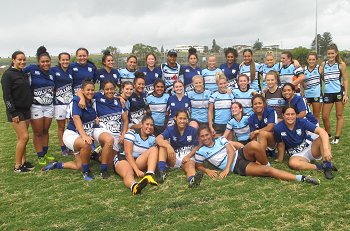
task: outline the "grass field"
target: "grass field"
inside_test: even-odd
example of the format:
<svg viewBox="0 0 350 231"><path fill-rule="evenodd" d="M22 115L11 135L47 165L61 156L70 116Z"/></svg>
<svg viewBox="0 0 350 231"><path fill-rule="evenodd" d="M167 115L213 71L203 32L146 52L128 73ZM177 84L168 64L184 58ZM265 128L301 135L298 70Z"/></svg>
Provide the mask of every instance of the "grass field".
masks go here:
<svg viewBox="0 0 350 231"><path fill-rule="evenodd" d="M84 181L79 171L57 170L43 174L37 164L34 172L22 174L13 173L15 142L15 134L10 124L6 120L4 102L0 91L0 221L0 230L190 230L350 230L350 178L349 165L350 161L349 134L349 103L345 110L345 125L340 145L333 147L334 164L340 169L333 180L325 180L322 172L306 171L301 173L313 175L321 179L321 186L315 186L293 182L285 182L268 178L259 178L243 177L231 174L225 180L212 180L205 176L199 188L193 189L187 188L184 175L179 169L171 172L165 183L159 187L147 187L140 196L132 197L129 189L124 187L119 177L114 175L105 181L98 177L92 182ZM50 151L60 160L66 161L73 157L61 157L56 132L57 126L53 121L50 132ZM31 138L27 150L28 160L35 163L36 157ZM277 168L289 170L285 163L272 163ZM92 169L96 176L99 171L99 166L93 162ZM333 111L332 116L332 128L334 128L335 120Z"/></svg>

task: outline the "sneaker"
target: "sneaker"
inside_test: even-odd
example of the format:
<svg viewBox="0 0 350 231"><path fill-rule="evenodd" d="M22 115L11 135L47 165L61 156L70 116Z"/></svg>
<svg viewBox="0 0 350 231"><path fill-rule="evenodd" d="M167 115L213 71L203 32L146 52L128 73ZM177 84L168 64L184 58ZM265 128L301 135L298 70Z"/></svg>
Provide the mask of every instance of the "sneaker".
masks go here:
<svg viewBox="0 0 350 231"><path fill-rule="evenodd" d="M189 187L192 188L199 186L203 177L204 174L202 173L204 172L198 171L192 178L189 182Z"/></svg>
<svg viewBox="0 0 350 231"><path fill-rule="evenodd" d="M69 155L68 150L65 150L61 152L62 156L67 157Z"/></svg>
<svg viewBox="0 0 350 231"><path fill-rule="evenodd" d="M167 176L167 175L164 171L162 172L160 171L156 181L160 184L164 183Z"/></svg>
<svg viewBox="0 0 350 231"><path fill-rule="evenodd" d="M98 162L101 163L99 159L100 155L98 153L94 152L92 152L90 156L90 160L93 160Z"/></svg>
<svg viewBox="0 0 350 231"><path fill-rule="evenodd" d="M47 165L47 162L45 157L38 157L38 161L39 165Z"/></svg>
<svg viewBox="0 0 350 231"><path fill-rule="evenodd" d="M320 185L320 180L316 178L314 178L310 176L305 176L304 178L304 182L315 185Z"/></svg>
<svg viewBox="0 0 350 231"><path fill-rule="evenodd" d="M145 178L143 178L137 183L133 186L132 191L132 195L142 194L141 193L142 189L146 187L148 183L148 179L144 177Z"/></svg>
<svg viewBox="0 0 350 231"><path fill-rule="evenodd" d="M266 151L266 155L269 157L277 158L277 156L276 149L270 150L272 149L267 148Z"/></svg>
<svg viewBox="0 0 350 231"><path fill-rule="evenodd" d="M147 174L142 178L145 178L149 181L147 182L154 186L158 186L158 182L154 179L153 174Z"/></svg>
<svg viewBox="0 0 350 231"><path fill-rule="evenodd" d="M333 166L332 168L324 167L323 172L324 170L324 175L326 179L333 179L334 177L332 172Z"/></svg>
<svg viewBox="0 0 350 231"><path fill-rule="evenodd" d="M52 162L44 167L42 169L43 173L44 172L55 169L56 167L57 169L57 163L59 162L55 161L53 162Z"/></svg>
<svg viewBox="0 0 350 231"><path fill-rule="evenodd" d="M55 157L47 153L46 155L45 153L45 157L48 162L51 162L55 160Z"/></svg>
<svg viewBox="0 0 350 231"><path fill-rule="evenodd" d="M104 179L108 179L110 176L109 172L106 170L103 171L102 169L100 172L100 176Z"/></svg>
<svg viewBox="0 0 350 231"><path fill-rule="evenodd" d="M88 172L83 172L83 178L88 181L92 181L94 178L92 174L91 175L91 171L86 171Z"/></svg>
<svg viewBox="0 0 350 231"><path fill-rule="evenodd" d="M25 162L21 165L23 166L27 168L27 169L31 171L34 170L35 166L31 163L29 162Z"/></svg>
<svg viewBox="0 0 350 231"><path fill-rule="evenodd" d="M337 145L339 143L339 139L333 139L331 142L331 144Z"/></svg>
<svg viewBox="0 0 350 231"><path fill-rule="evenodd" d="M23 165L19 166L18 168L14 168L14 172L16 173L20 173L29 172L30 170Z"/></svg>

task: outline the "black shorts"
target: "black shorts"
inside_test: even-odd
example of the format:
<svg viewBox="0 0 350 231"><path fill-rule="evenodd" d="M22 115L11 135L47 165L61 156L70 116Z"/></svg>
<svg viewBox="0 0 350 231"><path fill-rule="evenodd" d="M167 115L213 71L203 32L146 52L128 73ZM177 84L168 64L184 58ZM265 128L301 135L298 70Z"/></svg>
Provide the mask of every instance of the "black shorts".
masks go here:
<svg viewBox="0 0 350 231"><path fill-rule="evenodd" d="M163 126L158 126L154 125L154 136L159 136L157 135L162 134L165 129L165 127Z"/></svg>
<svg viewBox="0 0 350 231"><path fill-rule="evenodd" d="M242 144L245 145L251 141L249 138L248 140L238 141L236 141Z"/></svg>
<svg viewBox="0 0 350 231"><path fill-rule="evenodd" d="M242 176L246 176L246 168L250 161L246 160L244 156L243 149L244 148L240 148L236 153L238 155L237 158L236 163L234 167L233 172Z"/></svg>
<svg viewBox="0 0 350 231"><path fill-rule="evenodd" d="M19 120L22 121L28 120L31 119L31 114L30 110L26 111L21 111L17 112L18 117L19 115ZM9 114L7 110L6 112L8 120L8 122L12 122L12 117L10 113Z"/></svg>
<svg viewBox="0 0 350 231"><path fill-rule="evenodd" d="M308 104L317 103L322 103L323 101L323 97L316 97L312 98L306 98L306 100Z"/></svg>
<svg viewBox="0 0 350 231"><path fill-rule="evenodd" d="M213 127L214 129L217 134L223 134L225 132L226 128L226 124L215 124L214 122Z"/></svg>
<svg viewBox="0 0 350 231"><path fill-rule="evenodd" d="M343 100L343 91L342 91L338 93L324 93L323 102L327 104L327 103L331 103L340 102Z"/></svg>

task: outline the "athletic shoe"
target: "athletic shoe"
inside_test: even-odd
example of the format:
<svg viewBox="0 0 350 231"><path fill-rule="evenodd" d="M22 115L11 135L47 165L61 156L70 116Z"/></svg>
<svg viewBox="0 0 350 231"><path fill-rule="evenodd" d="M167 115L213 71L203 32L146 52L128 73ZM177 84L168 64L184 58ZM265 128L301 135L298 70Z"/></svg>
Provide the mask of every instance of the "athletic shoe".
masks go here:
<svg viewBox="0 0 350 231"><path fill-rule="evenodd" d="M65 150L61 152L62 156L67 157L69 155L68 150Z"/></svg>
<svg viewBox="0 0 350 231"><path fill-rule="evenodd" d="M160 184L164 183L167 176L167 174L163 171L164 172L160 171L156 181Z"/></svg>
<svg viewBox="0 0 350 231"><path fill-rule="evenodd" d="M92 152L90 156L90 160L93 160L98 162L101 163L99 160L100 155L98 153L94 152Z"/></svg>
<svg viewBox="0 0 350 231"><path fill-rule="evenodd" d="M314 178L310 176L305 176L304 178L304 182L315 185L320 185L320 180L316 178Z"/></svg>
<svg viewBox="0 0 350 231"><path fill-rule="evenodd" d="M332 163L332 171L338 171L338 170Z"/></svg>
<svg viewBox="0 0 350 231"><path fill-rule="evenodd" d="M42 171L46 172L47 171L52 170L56 168L57 168L57 163L59 162L55 161L53 162L52 162L44 167L43 166Z"/></svg>
<svg viewBox="0 0 350 231"><path fill-rule="evenodd" d="M39 165L43 165L43 166L47 165L47 162L45 157L38 157L38 161Z"/></svg>
<svg viewBox="0 0 350 231"><path fill-rule="evenodd" d="M101 170L100 172L100 176L104 179L108 179L110 176L109 172L106 170Z"/></svg>
<svg viewBox="0 0 350 231"><path fill-rule="evenodd" d="M268 147L266 150L266 155L269 157L277 158L277 156L276 149L270 150Z"/></svg>
<svg viewBox="0 0 350 231"><path fill-rule="evenodd" d="M339 143L339 139L333 139L331 142L331 144L337 145Z"/></svg>
<svg viewBox="0 0 350 231"><path fill-rule="evenodd" d="M153 174L147 174L142 178L145 178L149 181L147 182L154 186L158 186L158 184L156 180L154 179Z"/></svg>
<svg viewBox="0 0 350 231"><path fill-rule="evenodd" d="M23 165L19 166L18 168L14 168L14 172L16 173L20 173L29 172L30 170Z"/></svg>
<svg viewBox="0 0 350 231"><path fill-rule="evenodd" d="M192 188L199 186L203 177L203 172L199 171L192 177L192 178L189 182L189 187Z"/></svg>
<svg viewBox="0 0 350 231"><path fill-rule="evenodd" d="M48 162L51 162L55 160L55 157L47 153L46 155L45 153L45 157Z"/></svg>
<svg viewBox="0 0 350 231"><path fill-rule="evenodd" d="M328 179L333 179L334 177L332 171L333 167L329 168L328 167L324 167L323 169L325 178Z"/></svg>
<svg viewBox="0 0 350 231"><path fill-rule="evenodd" d="M148 179L144 177L145 178L143 178L137 183L132 187L132 195L136 195L141 193L142 189L146 187L148 183Z"/></svg>
<svg viewBox="0 0 350 231"><path fill-rule="evenodd" d="M91 172L92 171L86 171L88 172L83 172L83 178L88 181L92 181L94 178Z"/></svg>
<svg viewBox="0 0 350 231"><path fill-rule="evenodd" d="M34 170L35 166L31 163L29 162L25 162L21 165L23 166L27 168L27 169L31 171Z"/></svg>

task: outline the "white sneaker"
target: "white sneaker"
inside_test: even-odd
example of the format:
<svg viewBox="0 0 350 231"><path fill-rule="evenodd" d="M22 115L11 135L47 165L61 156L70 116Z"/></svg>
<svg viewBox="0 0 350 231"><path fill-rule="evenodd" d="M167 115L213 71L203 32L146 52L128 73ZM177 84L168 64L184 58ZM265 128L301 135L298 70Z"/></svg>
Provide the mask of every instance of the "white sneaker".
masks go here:
<svg viewBox="0 0 350 231"><path fill-rule="evenodd" d="M331 142L331 144L335 144L335 145L339 143L339 139L333 139Z"/></svg>

